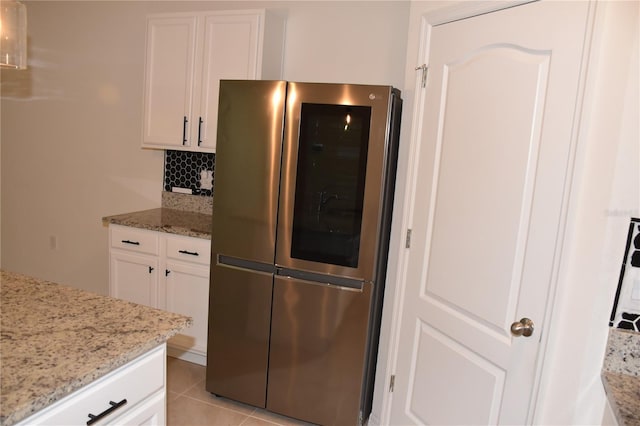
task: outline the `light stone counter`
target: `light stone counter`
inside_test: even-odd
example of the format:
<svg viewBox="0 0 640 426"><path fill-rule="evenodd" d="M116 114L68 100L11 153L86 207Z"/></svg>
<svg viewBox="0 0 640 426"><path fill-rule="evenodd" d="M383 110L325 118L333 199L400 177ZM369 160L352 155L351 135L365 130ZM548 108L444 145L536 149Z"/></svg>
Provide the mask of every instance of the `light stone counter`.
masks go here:
<svg viewBox="0 0 640 426"><path fill-rule="evenodd" d="M191 324L192 320L188 317L159 310L4 271L0 271L0 425L9 426L44 408L154 348Z"/></svg>
<svg viewBox="0 0 640 426"><path fill-rule="evenodd" d="M105 217L103 221L108 223L162 232L204 239L211 239L212 216L205 214L194 212L161 207L159 208L124 214Z"/></svg>
<svg viewBox="0 0 640 426"><path fill-rule="evenodd" d="M602 378L606 393L613 411L619 424L626 426L640 426L640 333L610 328L608 342L602 372Z"/></svg>
<svg viewBox="0 0 640 426"><path fill-rule="evenodd" d="M210 215L212 214L213 204L213 197L200 196L163 191L161 196L162 198L161 207L179 210L188 211Z"/></svg>
<svg viewBox="0 0 640 426"><path fill-rule="evenodd" d="M102 221L106 223L132 227L204 239L211 239L212 215L213 201L212 197L197 196L163 191L162 196L162 204L159 208L105 217Z"/></svg>

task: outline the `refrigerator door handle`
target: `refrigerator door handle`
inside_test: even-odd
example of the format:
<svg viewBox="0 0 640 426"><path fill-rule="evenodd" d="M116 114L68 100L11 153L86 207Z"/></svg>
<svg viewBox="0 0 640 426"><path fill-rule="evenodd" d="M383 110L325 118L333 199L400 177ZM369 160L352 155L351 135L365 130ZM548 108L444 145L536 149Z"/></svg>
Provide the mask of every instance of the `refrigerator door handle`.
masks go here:
<svg viewBox="0 0 640 426"><path fill-rule="evenodd" d="M357 292L363 292L364 281L362 280L322 274L311 272L280 267L276 267L275 275L295 279L299 281L303 281L310 284L333 287L342 290Z"/></svg>
<svg viewBox="0 0 640 426"><path fill-rule="evenodd" d="M274 274L276 270L275 266L272 264L268 264L260 262L254 261L218 254L217 257L217 264L223 266L232 267L240 269Z"/></svg>

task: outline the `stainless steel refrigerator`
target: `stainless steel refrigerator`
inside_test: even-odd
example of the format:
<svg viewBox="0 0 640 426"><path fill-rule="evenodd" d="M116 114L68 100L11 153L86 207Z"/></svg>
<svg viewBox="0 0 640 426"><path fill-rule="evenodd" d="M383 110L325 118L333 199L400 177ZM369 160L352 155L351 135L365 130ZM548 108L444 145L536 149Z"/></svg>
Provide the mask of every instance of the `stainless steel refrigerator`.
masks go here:
<svg viewBox="0 0 640 426"><path fill-rule="evenodd" d="M389 86L224 80L220 83L219 110L213 204L212 250L206 389L211 393L313 423L328 425L354 425L363 423L370 414L387 259L396 169L401 104L400 91Z"/></svg>

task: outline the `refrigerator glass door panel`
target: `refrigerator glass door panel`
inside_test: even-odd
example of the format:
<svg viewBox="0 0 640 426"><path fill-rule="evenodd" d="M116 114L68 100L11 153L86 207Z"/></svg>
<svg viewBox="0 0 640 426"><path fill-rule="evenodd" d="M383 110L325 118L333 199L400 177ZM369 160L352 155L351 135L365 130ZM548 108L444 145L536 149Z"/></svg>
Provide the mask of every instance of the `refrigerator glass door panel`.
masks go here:
<svg viewBox="0 0 640 426"><path fill-rule="evenodd" d="M363 290L345 289L284 277L276 277L274 286L271 341L267 398L267 409L285 415L324 425L354 425L358 422L367 336L367 325L372 283L363 283Z"/></svg>
<svg viewBox="0 0 640 426"><path fill-rule="evenodd" d="M216 262L215 255L219 254L266 263L274 262L278 196L286 83L282 81L244 81L222 80L220 84L218 128L213 209L212 246L212 264Z"/></svg>
<svg viewBox="0 0 640 426"><path fill-rule="evenodd" d="M373 86L303 83L289 83L287 90L286 121L284 133L276 259L277 266L372 281L374 277L375 258L379 232L381 209L381 190L384 178L384 164L388 135L391 88L387 86Z"/></svg>
<svg viewBox="0 0 640 426"><path fill-rule="evenodd" d="M273 274L258 272L215 264L212 269L212 290L210 294L210 316L208 337L209 341L207 357L206 384L207 391L255 406L264 407L266 394L270 321L273 283Z"/></svg>
<svg viewBox="0 0 640 426"><path fill-rule="evenodd" d="M356 268L358 264L359 247L371 112L371 107L302 103L301 110L293 224L291 247L291 256L295 258Z"/></svg>

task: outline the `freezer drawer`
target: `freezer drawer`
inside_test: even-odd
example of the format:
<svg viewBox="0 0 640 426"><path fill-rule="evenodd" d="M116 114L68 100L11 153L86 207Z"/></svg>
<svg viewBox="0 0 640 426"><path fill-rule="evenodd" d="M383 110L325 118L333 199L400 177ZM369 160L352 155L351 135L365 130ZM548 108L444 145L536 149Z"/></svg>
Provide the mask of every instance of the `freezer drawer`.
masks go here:
<svg viewBox="0 0 640 426"><path fill-rule="evenodd" d="M279 413L323 425L357 425L360 406L371 294L371 283L364 283L362 290L355 290L284 277L276 276L274 285L267 401L267 409Z"/></svg>
<svg viewBox="0 0 640 426"><path fill-rule="evenodd" d="M206 389L212 393L256 406L265 407L269 343L269 334L273 281L273 274L253 271L215 264L212 268L210 299Z"/></svg>

